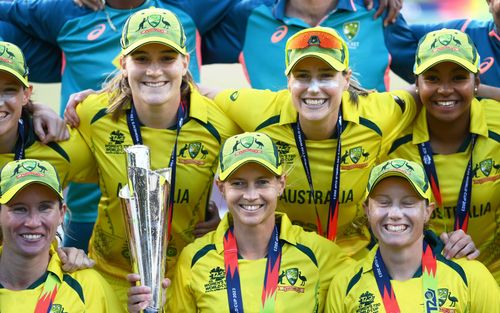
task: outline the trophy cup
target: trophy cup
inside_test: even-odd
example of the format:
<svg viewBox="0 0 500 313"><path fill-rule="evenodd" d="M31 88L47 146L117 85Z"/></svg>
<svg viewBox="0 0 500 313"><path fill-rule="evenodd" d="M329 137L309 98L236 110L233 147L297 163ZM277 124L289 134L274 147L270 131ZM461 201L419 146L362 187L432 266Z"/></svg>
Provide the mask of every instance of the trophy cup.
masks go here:
<svg viewBox="0 0 500 313"><path fill-rule="evenodd" d="M168 203L170 187L170 168L154 171L150 170L150 162L149 147L142 145L133 145L125 149L127 161L128 184L120 190L119 195L122 200L122 205L125 210L126 226L134 271L139 273L141 277L141 285L150 287L152 291L152 299L150 304L143 312L152 313L160 312L163 305L162 281L165 276L168 227Z"/></svg>

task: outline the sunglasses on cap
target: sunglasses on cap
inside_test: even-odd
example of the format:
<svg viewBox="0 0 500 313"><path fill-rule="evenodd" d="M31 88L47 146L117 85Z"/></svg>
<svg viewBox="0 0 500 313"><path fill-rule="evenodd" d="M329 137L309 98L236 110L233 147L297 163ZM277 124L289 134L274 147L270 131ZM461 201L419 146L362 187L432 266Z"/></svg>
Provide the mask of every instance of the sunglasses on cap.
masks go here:
<svg viewBox="0 0 500 313"><path fill-rule="evenodd" d="M311 31L300 34L289 40L287 50L299 49L303 49L314 46L326 49L341 49L342 45L341 41L336 37L331 34L325 32L317 31Z"/></svg>

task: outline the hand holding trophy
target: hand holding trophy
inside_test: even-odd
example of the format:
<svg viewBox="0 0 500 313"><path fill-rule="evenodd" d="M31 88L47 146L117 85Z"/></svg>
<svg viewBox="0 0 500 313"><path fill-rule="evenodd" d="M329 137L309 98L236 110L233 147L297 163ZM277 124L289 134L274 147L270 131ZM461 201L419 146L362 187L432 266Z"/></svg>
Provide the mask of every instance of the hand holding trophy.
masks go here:
<svg viewBox="0 0 500 313"><path fill-rule="evenodd" d="M149 147L142 145L134 145L125 149L127 161L128 184L120 190L119 195L123 200L122 205L125 211L127 230L134 272L139 272L141 285L150 287L152 292L152 299L150 304L143 312L152 313L160 312L163 305L163 295L161 285L165 275L168 228L168 219L170 182L170 168L154 171L150 170L150 162Z"/></svg>

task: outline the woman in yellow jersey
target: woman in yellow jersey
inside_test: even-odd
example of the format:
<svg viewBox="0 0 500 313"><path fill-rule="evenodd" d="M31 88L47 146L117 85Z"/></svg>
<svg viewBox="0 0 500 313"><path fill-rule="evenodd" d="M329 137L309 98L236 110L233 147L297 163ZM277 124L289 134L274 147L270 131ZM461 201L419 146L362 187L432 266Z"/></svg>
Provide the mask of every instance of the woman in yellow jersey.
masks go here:
<svg viewBox="0 0 500 313"><path fill-rule="evenodd" d="M500 285L500 188L500 102L487 99L476 99L479 84L480 58L474 45L468 35L456 30L443 29L428 34L421 40L417 49L414 72L417 76L416 88L423 107L413 124L401 133L389 151L389 158L398 157L422 163L430 180L436 207L431 217L430 227L438 232L447 232L460 229L469 234L481 252L478 259L486 265Z"/></svg>
<svg viewBox="0 0 500 313"><path fill-rule="evenodd" d="M306 232L300 227L292 225L286 214L276 212L277 202L285 187L285 176L277 147L268 135L255 132L239 134L230 138L221 147L219 174L217 181L218 188L227 202L229 211L219 225L217 229L184 248L175 269L172 285L167 292L167 312L285 312L290 311L311 312L322 312L329 283L334 275L353 263L335 244L313 232ZM144 308L148 301L144 301L148 290L143 287L134 287L130 289L129 312L137 312Z"/></svg>
<svg viewBox="0 0 500 313"><path fill-rule="evenodd" d="M431 184L420 164L402 159L391 159L373 168L367 184L365 210L371 228L379 243L363 260L347 271L335 277L328 292L325 312L345 313L354 312L453 312L495 313L500 312L498 287L493 277L483 264L475 260L459 259L448 260L441 255L442 244L432 231L424 231L425 225L429 220L435 205L431 200Z"/></svg>
<svg viewBox="0 0 500 313"><path fill-rule="evenodd" d="M62 185L55 169L49 162L32 159L23 159L9 162L0 170L0 228L3 238L3 245L0 249L0 309L1 313L26 312L125 312L108 283L95 271L90 269L82 270L69 274L63 272L61 261L51 245L55 239L57 228L61 225L66 208L62 201Z"/></svg>
<svg viewBox="0 0 500 313"><path fill-rule="evenodd" d="M359 88L353 80L349 62L349 51L343 39L332 28L314 27L299 32L288 39L286 47L286 74L288 78L288 90L276 92L249 89L222 91L215 96L215 103L245 131L261 131L271 136L278 146L284 162L290 169L287 185L279 200L278 210L286 212L292 221L308 230L316 231L337 243L348 255L359 258L367 253L370 242L370 236L364 222L364 216L361 204L365 187L370 169L377 164L379 158L385 155L393 140L412 122L419 109L414 99L416 95L414 88L388 93L368 92ZM447 245L445 249L453 249L453 245Z"/></svg>
<svg viewBox="0 0 500 313"><path fill-rule="evenodd" d="M125 306L128 286L125 275L132 272L127 236L118 192L127 182L125 147L135 144L143 144L150 147L152 169L172 167L172 190L170 199L173 206L172 234L169 242L167 272L171 270L183 247L194 240L195 236L214 229L219 220L216 210L212 223L206 223L209 198L221 143L229 136L239 132L238 127L209 99L202 96L193 84L188 70L189 54L186 50L184 31L178 19L172 12L162 9L151 8L139 11L130 16L123 30L121 42L122 50L120 59L121 69L100 93L88 97L78 108L80 122L78 131L94 154L99 173L99 183L103 196L100 201L98 215L89 246L89 256L96 261L96 268L110 283Z"/></svg>

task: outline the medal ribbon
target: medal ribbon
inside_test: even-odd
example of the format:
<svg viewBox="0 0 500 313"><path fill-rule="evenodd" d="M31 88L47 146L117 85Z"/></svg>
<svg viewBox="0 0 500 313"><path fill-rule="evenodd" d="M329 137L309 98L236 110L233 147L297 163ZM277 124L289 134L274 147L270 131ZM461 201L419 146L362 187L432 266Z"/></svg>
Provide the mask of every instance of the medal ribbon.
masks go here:
<svg viewBox="0 0 500 313"><path fill-rule="evenodd" d="M339 196L340 182L340 171L341 149L341 136L343 124L342 109L340 106L336 128L337 141L336 154L333 169L331 188L329 206L326 237L330 240L334 240L336 238L338 223ZM316 203L316 199L310 166L308 159L305 138L300 126L299 122L292 124L295 140L301 159L304 170L307 178L312 198L314 202L318 232L320 235L324 235L320 217Z"/></svg>
<svg viewBox="0 0 500 313"><path fill-rule="evenodd" d="M48 272L42 291L35 307L34 313L49 313L50 311L57 293L60 285L60 281L58 277L53 272Z"/></svg>
<svg viewBox="0 0 500 313"><path fill-rule="evenodd" d="M462 229L462 230L467 233L469 216L468 214L471 203L472 181L472 156L477 137L477 134L471 134L471 153L468 164L466 168L460 190L456 207L454 230ZM442 199L439 186L438 178L434 162L432 149L429 141L418 144L419 151L424 168L430 182L432 191L439 207L442 207Z"/></svg>
<svg viewBox="0 0 500 313"><path fill-rule="evenodd" d="M18 122L18 140L16 143L15 147L14 160L20 160L25 158L25 132L24 121L21 117Z"/></svg>
<svg viewBox="0 0 500 313"><path fill-rule="evenodd" d="M170 240L171 229L172 223L175 188L176 166L176 161L178 138L185 119L187 116L187 105L185 102L181 101L177 111L176 132L176 136L174 146L171 155L169 163L169 167L171 168L171 175L170 194L168 214L168 237ZM132 105L130 110L128 110L127 115L127 122L130 134L131 134L134 145L143 144L140 127L139 119L134 105Z"/></svg>
<svg viewBox="0 0 500 313"><path fill-rule="evenodd" d="M238 264L238 252L237 243L233 231L233 226L231 226L224 236L224 259L226 275L226 285L229 309L231 313L244 313L243 309L241 288ZM268 247L268 251L265 276L263 284L262 295L262 302L261 313L270 313L275 312L276 291L278 284L282 245L279 240L279 235L277 227L275 225Z"/></svg>
<svg viewBox="0 0 500 313"><path fill-rule="evenodd" d="M433 309L438 313L439 307L437 301L437 264L435 255L430 246L424 240L423 244L422 263L422 277L423 283L422 292L424 303L425 312L432 312ZM391 279L380 253L380 248L378 248L372 266L374 272L374 276L383 302L386 313L401 313L400 309L390 281Z"/></svg>

